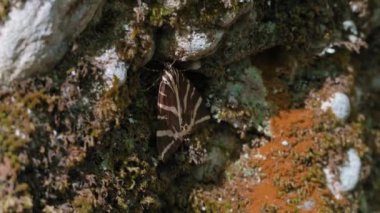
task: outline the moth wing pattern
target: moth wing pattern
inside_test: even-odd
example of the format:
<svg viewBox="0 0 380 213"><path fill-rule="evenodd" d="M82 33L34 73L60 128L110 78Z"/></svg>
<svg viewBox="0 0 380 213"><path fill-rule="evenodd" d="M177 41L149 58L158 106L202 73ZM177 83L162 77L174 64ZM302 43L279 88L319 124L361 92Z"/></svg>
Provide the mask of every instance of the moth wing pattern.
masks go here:
<svg viewBox="0 0 380 213"><path fill-rule="evenodd" d="M174 133L180 131L180 127L178 121L178 119L173 107L175 107L176 111L176 101L175 94L173 94L173 85L169 78L166 70L162 78L159 87L158 101L157 105L158 109L158 121L159 126L156 134L157 138L157 148L160 155L159 158L161 160L165 160L168 156L172 155L175 151L180 146L181 142L179 139L174 139Z"/></svg>
<svg viewBox="0 0 380 213"><path fill-rule="evenodd" d="M156 134L157 138L157 147L159 154L159 160L165 160L177 150L182 143L183 140L200 124L210 119L206 109L203 105L203 99L202 98L195 88L185 76L173 68L170 67L165 70L160 83L158 95L158 100L157 104L158 108L158 114L159 126Z"/></svg>

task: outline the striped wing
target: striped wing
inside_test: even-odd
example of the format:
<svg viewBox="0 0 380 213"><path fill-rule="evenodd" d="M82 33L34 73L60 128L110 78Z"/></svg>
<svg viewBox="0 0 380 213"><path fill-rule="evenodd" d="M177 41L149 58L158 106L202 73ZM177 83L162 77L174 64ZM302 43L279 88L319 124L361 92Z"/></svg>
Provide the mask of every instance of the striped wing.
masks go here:
<svg viewBox="0 0 380 213"><path fill-rule="evenodd" d="M165 160L178 149L184 139L200 124L210 119L210 117L202 103L203 99L196 90L194 86L183 75L173 68L170 68L165 70L164 74L163 74L159 88L158 101L158 113L159 127L156 134L157 138L157 146L160 160Z"/></svg>

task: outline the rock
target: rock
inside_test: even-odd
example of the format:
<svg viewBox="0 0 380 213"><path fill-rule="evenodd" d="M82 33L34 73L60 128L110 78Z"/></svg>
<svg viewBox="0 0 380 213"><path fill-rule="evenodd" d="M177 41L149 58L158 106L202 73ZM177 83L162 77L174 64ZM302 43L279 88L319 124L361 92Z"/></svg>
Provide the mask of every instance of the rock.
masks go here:
<svg viewBox="0 0 380 213"><path fill-rule="evenodd" d="M321 108L323 111L327 111L328 109L332 109L331 110L336 117L337 118L344 121L345 120L349 117L351 109L350 102L350 101L347 95L343 93L339 92L336 92L328 101L322 102L321 107Z"/></svg>
<svg viewBox="0 0 380 213"><path fill-rule="evenodd" d="M206 182L218 179L220 174L223 170L228 160L230 155L236 151L239 147L237 139L234 135L228 132L224 132L214 136L211 141L212 141L212 145L211 150L207 153L207 157L204 163L196 168L193 174L197 180Z"/></svg>
<svg viewBox="0 0 380 213"><path fill-rule="evenodd" d="M250 12L244 15L226 31L223 37L223 41L218 48L218 51L205 59L203 73L210 73L216 67L225 66L235 62L239 61L264 49L268 49L277 45L279 45L287 38L278 36L283 34L279 29L277 25L271 22L261 23L257 22L257 18L254 12Z"/></svg>
<svg viewBox="0 0 380 213"><path fill-rule="evenodd" d="M331 44L328 45L328 46L323 49L320 53L317 54L320 56L324 56L330 54L334 54L336 51L333 45Z"/></svg>
<svg viewBox="0 0 380 213"><path fill-rule="evenodd" d="M284 140L280 143L284 146L288 146L289 144L290 143L286 140Z"/></svg>
<svg viewBox="0 0 380 213"><path fill-rule="evenodd" d="M194 173L195 178L199 181L208 181L216 179L222 170L227 160L228 156L218 147L213 147L209 154L208 155L205 164L198 167Z"/></svg>
<svg viewBox="0 0 380 213"><path fill-rule="evenodd" d="M240 133L243 139L245 132L253 128L261 132L265 132L264 124L268 118L269 112L270 111L269 106L265 99L267 92L262 79L260 70L249 63L240 62L232 65L228 68L230 77L223 82L222 83L218 80L215 85L211 94L214 94L211 103L211 112L213 116L218 122L223 121L228 123L237 129L238 133Z"/></svg>
<svg viewBox="0 0 380 213"><path fill-rule="evenodd" d="M118 78L118 84L120 85L124 83L126 81L127 77L127 70L130 66L120 59L116 52L115 48L110 48L112 49L105 50L104 53L97 57L95 57L94 62L97 66L99 68L105 71L104 72L103 78L105 82L108 86L110 88L113 84L114 78Z"/></svg>
<svg viewBox="0 0 380 213"><path fill-rule="evenodd" d="M327 167L323 169L327 183L328 187L337 200L343 199L341 193L350 191L354 189L357 184L359 180L361 168L361 161L356 150L352 148L347 151L348 160L342 165L338 169L340 174L339 178L332 172L332 168Z"/></svg>
<svg viewBox="0 0 380 213"><path fill-rule="evenodd" d="M172 0L162 0L159 1L164 8L171 10L182 10L179 12L175 12L172 14L172 18L177 21L174 28L161 34L162 36L159 42L158 54L161 58L182 61L197 60L210 55L215 52L218 45L225 33L236 20L243 15L248 13L253 10L253 1L240 1L234 2L228 1L213 5L215 6L207 5L200 7L199 3L185 0L176 1ZM256 12L252 12L254 17L256 16Z"/></svg>
<svg viewBox="0 0 380 213"><path fill-rule="evenodd" d="M310 211L314 209L315 205L315 201L313 199L309 199L305 201L296 207L299 209L305 211Z"/></svg>
<svg viewBox="0 0 380 213"><path fill-rule="evenodd" d="M374 76L371 81L371 89L372 89L376 92L380 92L380 74L379 74L375 76Z"/></svg>
<svg viewBox="0 0 380 213"><path fill-rule="evenodd" d="M343 28L345 31L349 31L350 33L354 35L358 35L358 30L355 24L352 20L345 20L343 23Z"/></svg>
<svg viewBox="0 0 380 213"><path fill-rule="evenodd" d="M237 9L229 10L225 13L224 13L222 17L220 17L218 24L222 27L226 28L231 26L240 16L252 10L253 8L253 1L248 1L246 2L242 1L238 3L241 3L242 5L241 4Z"/></svg>
<svg viewBox="0 0 380 213"><path fill-rule="evenodd" d="M169 58L178 60L182 61L197 60L211 54L216 50L217 46L222 38L224 31L212 29L208 30L194 30L185 30L181 31L177 30L167 34L160 42L160 48L158 48L159 54L165 58Z"/></svg>
<svg viewBox="0 0 380 213"><path fill-rule="evenodd" d="M164 8L171 9L179 10L186 6L189 1L187 0L160 0L159 2L161 3Z"/></svg>
<svg viewBox="0 0 380 213"><path fill-rule="evenodd" d="M30 0L25 2L22 7L15 7L11 8L4 23L0 27L0 43L2 47L0 50L0 83L8 83L13 80L29 76L38 72L42 72L53 67L64 55L68 49L70 43L82 32L93 17L101 8L105 0L99 0L90 1L72 0L63 1L53 0L43 1L37 0Z"/></svg>
<svg viewBox="0 0 380 213"><path fill-rule="evenodd" d="M155 51L155 44L153 32L152 28L148 28L141 29L132 24L125 23L123 26L124 33L124 37L118 45L117 52L121 60L125 61L130 64L133 70L137 69L143 66L151 60Z"/></svg>

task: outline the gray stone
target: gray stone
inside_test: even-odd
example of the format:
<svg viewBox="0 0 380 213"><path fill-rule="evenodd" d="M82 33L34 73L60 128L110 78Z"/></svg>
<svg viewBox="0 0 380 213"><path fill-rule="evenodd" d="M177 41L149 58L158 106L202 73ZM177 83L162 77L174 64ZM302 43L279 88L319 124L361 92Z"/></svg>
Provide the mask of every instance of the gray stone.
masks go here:
<svg viewBox="0 0 380 213"><path fill-rule="evenodd" d="M327 101L322 102L321 107L321 108L323 111L327 111L328 109L332 109L331 110L336 117L337 118L344 121L345 120L349 117L351 110L350 100L346 94L339 92L335 92L332 97Z"/></svg>
<svg viewBox="0 0 380 213"><path fill-rule="evenodd" d="M343 199L342 192L347 192L353 190L356 186L360 179L361 163L360 157L355 149L351 148L347 152L348 159L344 163L344 164L338 167L339 171L339 175L333 173L331 167L326 167L323 169L328 187L337 200Z"/></svg>
<svg viewBox="0 0 380 213"><path fill-rule="evenodd" d="M124 84L127 78L127 71L129 67L129 65L119 58L114 47L104 51L101 55L94 58L94 62L97 66L99 68L105 71L104 72L103 78L108 87L108 88L112 88L115 78L117 78L118 82L118 86Z"/></svg>
<svg viewBox="0 0 380 213"><path fill-rule="evenodd" d="M218 23L219 25L220 26L226 28L230 27L240 16L246 13L251 11L253 8L253 1L248 1L244 4L245 5L238 8L240 9L234 10L229 10L220 18Z"/></svg>
<svg viewBox="0 0 380 213"><path fill-rule="evenodd" d="M182 61L197 60L211 54L216 50L217 46L222 38L224 31L211 29L194 30L190 29L191 30L176 30L169 33L161 40L160 45L159 52L161 56Z"/></svg>
<svg viewBox="0 0 380 213"><path fill-rule="evenodd" d="M103 5L104 0L83 1L79 0L47 0L43 1L39 0L27 0L22 7L17 7L11 8L4 23L0 27L0 83L6 84L15 79L23 78L34 74L38 72L42 72L53 67L64 55L68 48L69 43L81 33L90 21Z"/></svg>
<svg viewBox="0 0 380 213"><path fill-rule="evenodd" d="M165 8L179 10L186 6L188 2L187 0L162 0L160 1L159 1Z"/></svg>
<svg viewBox="0 0 380 213"><path fill-rule="evenodd" d="M261 72L258 68L254 66L248 61L242 61L239 63L231 64L229 67L229 76L232 79L227 79L222 84L219 80L214 84L216 85L211 92L215 95L211 100L211 112L213 116L218 122L223 121L232 125L244 137L245 132L253 128L264 133L266 130L266 124L268 121L270 111L270 107L265 98L267 94L267 92L261 76Z"/></svg>

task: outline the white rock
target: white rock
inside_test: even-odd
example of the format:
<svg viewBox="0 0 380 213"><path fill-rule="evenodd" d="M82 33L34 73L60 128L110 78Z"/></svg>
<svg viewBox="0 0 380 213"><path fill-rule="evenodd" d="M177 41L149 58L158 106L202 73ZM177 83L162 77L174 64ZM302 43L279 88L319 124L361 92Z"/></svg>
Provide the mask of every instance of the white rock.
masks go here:
<svg viewBox="0 0 380 213"><path fill-rule="evenodd" d="M351 109L350 102L350 101L347 95L343 93L339 92L336 92L328 101L322 102L321 107L321 109L324 111L328 111L326 110L331 109L334 114L337 118L341 120L345 120L349 117Z"/></svg>
<svg viewBox="0 0 380 213"><path fill-rule="evenodd" d="M159 1L163 6L164 8L171 9L179 10L186 6L186 4L190 1L186 0L159 0Z"/></svg>
<svg viewBox="0 0 380 213"><path fill-rule="evenodd" d="M360 11L360 7L357 3L356 5L352 0L350 3L351 11L355 13L359 12Z"/></svg>
<svg viewBox="0 0 380 213"><path fill-rule="evenodd" d="M354 22L351 20L347 20L343 22L343 28L345 31L349 31L350 32L354 35L358 35L358 31L356 26Z"/></svg>
<svg viewBox="0 0 380 213"><path fill-rule="evenodd" d="M8 83L14 79L29 76L37 72L43 72L55 65L63 56L67 50L70 42L82 32L101 6L103 5L104 0L83 1L81 0L67 0L63 1L59 0L27 0L23 6L10 8L10 11L5 21L0 27L0 83Z"/></svg>
<svg viewBox="0 0 380 213"><path fill-rule="evenodd" d="M280 143L284 146L288 146L289 144L289 142L285 140Z"/></svg>
<svg viewBox="0 0 380 213"><path fill-rule="evenodd" d="M348 39L351 43L355 43L359 41L359 37L358 37L355 35L348 35Z"/></svg>
<svg viewBox="0 0 380 213"><path fill-rule="evenodd" d="M342 165L338 169L340 174L338 179L333 173L331 168L327 167L323 169L327 183L328 187L337 200L342 199L341 193L350 191L354 189L358 182L360 177L361 165L361 161L356 150L352 148L347 151L348 160Z"/></svg>
<svg viewBox="0 0 380 213"><path fill-rule="evenodd" d="M176 41L177 47L175 51L175 56L177 56L180 60L184 61L191 60L197 60L203 57L212 53L216 48L224 33L225 32L218 30L214 30L216 31L208 33L192 31L191 33L187 34L176 33Z"/></svg>
<svg viewBox="0 0 380 213"><path fill-rule="evenodd" d="M304 202L297 206L297 208L298 208L304 211L310 211L314 209L315 205L315 201L312 199L311 199L304 201Z"/></svg>
<svg viewBox="0 0 380 213"><path fill-rule="evenodd" d="M328 54L334 54L336 51L333 46L334 45L330 44L322 50L318 55L320 56L324 56Z"/></svg>
<svg viewBox="0 0 380 213"><path fill-rule="evenodd" d="M198 30L187 29L183 30L177 30L179 29L173 31L164 33L162 37L158 43L159 45L157 49L158 53L162 58L166 58L178 60L183 61L194 61L213 53L216 49L225 31L219 30L210 30L206 29Z"/></svg>
<svg viewBox="0 0 380 213"><path fill-rule="evenodd" d="M103 54L97 57L95 57L95 63L100 69L104 70L104 73L103 78L109 87L112 87L114 78L117 78L118 80L119 85L123 84L126 81L127 77L127 70L129 66L123 61L119 58L114 47L110 49L106 50Z"/></svg>

